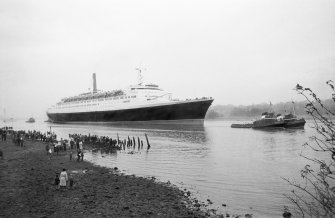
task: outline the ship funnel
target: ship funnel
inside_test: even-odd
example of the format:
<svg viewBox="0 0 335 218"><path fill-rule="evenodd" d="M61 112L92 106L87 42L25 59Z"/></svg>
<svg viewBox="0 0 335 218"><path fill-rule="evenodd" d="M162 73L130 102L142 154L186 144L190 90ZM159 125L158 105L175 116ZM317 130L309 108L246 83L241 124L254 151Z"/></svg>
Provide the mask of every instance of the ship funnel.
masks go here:
<svg viewBox="0 0 335 218"><path fill-rule="evenodd" d="M97 88L96 79L96 75L97 74L93 73L93 93L97 93Z"/></svg>

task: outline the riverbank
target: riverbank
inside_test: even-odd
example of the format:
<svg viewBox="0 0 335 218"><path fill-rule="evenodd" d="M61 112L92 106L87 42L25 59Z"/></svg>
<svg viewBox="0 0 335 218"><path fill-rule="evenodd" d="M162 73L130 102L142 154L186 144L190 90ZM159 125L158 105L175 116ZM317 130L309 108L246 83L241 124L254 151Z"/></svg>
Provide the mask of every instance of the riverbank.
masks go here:
<svg viewBox="0 0 335 218"><path fill-rule="evenodd" d="M4 154L4 159L0 159L0 217L205 217L210 214L199 210L199 207L192 207L192 200L186 197L184 192L168 184L158 183L153 179L125 175L121 175L118 171L96 166L88 162L78 162L69 158L70 151L53 154L50 159L46 154L45 143L34 141L24 141L24 147L15 146L10 138L5 141L0 141L0 148ZM64 167L74 180L74 187L68 187L63 191L53 184L56 173L60 173Z"/></svg>

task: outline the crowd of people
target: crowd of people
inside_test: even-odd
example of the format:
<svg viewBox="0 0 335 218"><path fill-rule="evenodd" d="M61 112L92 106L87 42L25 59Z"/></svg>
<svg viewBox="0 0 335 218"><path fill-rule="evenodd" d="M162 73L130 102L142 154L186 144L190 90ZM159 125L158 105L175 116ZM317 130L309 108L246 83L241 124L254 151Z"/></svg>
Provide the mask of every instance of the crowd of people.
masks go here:
<svg viewBox="0 0 335 218"><path fill-rule="evenodd" d="M89 135L79 134L69 134L69 139L63 139L57 140L57 136L54 132L48 131L44 133L40 131L32 130L24 131L26 130L22 130L14 131L12 128L4 127L0 129L0 133L2 141L4 141L7 139L7 135L10 135L15 145L23 147L25 140L34 141L40 141L46 143L46 154L49 156L50 160L54 154L58 156L60 152L67 152L67 150L70 150L70 161L74 160L74 152L77 152L76 159L78 162L84 160L84 144L93 147L103 148L107 148L113 151L130 149L134 150L137 148L138 150L143 149L143 142L138 136L136 141L135 137L130 138L129 136L125 139L120 139L118 135L114 138L106 136L102 136L87 134ZM56 173L55 185L65 188L68 180L71 188L74 183L73 179L69 179L65 168L63 170L60 174ZM147 136L146 135L147 143L147 150L151 148ZM2 152L0 156L3 156Z"/></svg>
<svg viewBox="0 0 335 218"><path fill-rule="evenodd" d="M98 99L114 97L124 95L124 92L121 90L113 90L115 91L110 91L98 93L84 95L71 97L63 99L63 102L71 102L87 100Z"/></svg>
<svg viewBox="0 0 335 218"><path fill-rule="evenodd" d="M110 137L106 136L89 135L77 134L69 134L70 142L71 145L71 141L75 141L78 149L78 146L80 146L80 142L83 142L87 144L96 146L97 147L107 147L113 150L122 150L131 149L135 149L137 148L138 150L143 149L143 142L138 136L136 141L135 137L130 138L129 136L125 139L120 139L118 135L114 139ZM147 150L150 149L150 145L147 138Z"/></svg>
<svg viewBox="0 0 335 218"><path fill-rule="evenodd" d="M7 132L8 132L7 128L3 127L5 128L0 128L0 131L1 141L6 141L7 136Z"/></svg>
<svg viewBox="0 0 335 218"><path fill-rule="evenodd" d="M45 142L49 142L57 140L57 135L54 133L48 131L45 133L43 133L39 131L34 130L32 131L28 130L30 131L25 132L25 137L28 139L32 140L36 140Z"/></svg>
<svg viewBox="0 0 335 218"><path fill-rule="evenodd" d="M57 140L57 136L55 133L49 132L43 133L39 131L34 130L32 131L29 130L29 131L20 130L16 131L12 130L10 133L12 137L13 142L17 145L22 147L23 145L24 147L24 140L34 140L46 142L53 142Z"/></svg>

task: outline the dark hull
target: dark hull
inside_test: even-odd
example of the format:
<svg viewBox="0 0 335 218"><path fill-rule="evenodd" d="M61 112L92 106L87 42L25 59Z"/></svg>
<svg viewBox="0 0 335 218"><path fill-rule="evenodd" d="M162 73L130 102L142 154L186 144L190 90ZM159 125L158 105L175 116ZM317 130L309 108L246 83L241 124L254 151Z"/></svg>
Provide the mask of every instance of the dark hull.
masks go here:
<svg viewBox="0 0 335 218"><path fill-rule="evenodd" d="M253 124L249 123L245 124L233 124L232 123L231 128L252 128L253 126Z"/></svg>
<svg viewBox="0 0 335 218"><path fill-rule="evenodd" d="M258 120L253 122L252 128L284 128L285 126L285 122L283 121L278 121L275 119L267 119L263 120Z"/></svg>
<svg viewBox="0 0 335 218"><path fill-rule="evenodd" d="M35 119L34 118L30 118L25 122L28 123L34 123L35 121Z"/></svg>
<svg viewBox="0 0 335 218"><path fill-rule="evenodd" d="M157 106L118 110L104 111L69 113L47 113L47 115L52 122L102 122L145 121L161 121L184 120L201 119L203 120L209 107L213 101L211 98L207 100L203 100L188 102L183 102L175 104Z"/></svg>
<svg viewBox="0 0 335 218"><path fill-rule="evenodd" d="M287 128L303 128L306 122L302 117L301 119L285 120L284 119L285 125L284 127Z"/></svg>

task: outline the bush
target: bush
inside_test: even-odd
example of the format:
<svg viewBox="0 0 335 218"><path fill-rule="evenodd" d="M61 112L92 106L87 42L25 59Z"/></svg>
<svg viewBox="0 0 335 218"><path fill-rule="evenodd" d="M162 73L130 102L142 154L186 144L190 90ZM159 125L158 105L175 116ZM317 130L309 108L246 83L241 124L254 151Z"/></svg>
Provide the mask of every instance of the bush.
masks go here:
<svg viewBox="0 0 335 218"><path fill-rule="evenodd" d="M316 155L320 158L303 156L302 157L307 159L310 164L306 165L301 171L302 184L284 178L293 188L290 194L285 195L293 204L293 209L297 216L306 217L304 216L315 217L335 217L335 161L335 126L333 120L335 115L335 111L324 104L310 88L304 88L298 84L296 87L297 92L306 98L307 102L305 107L306 111L313 119L313 128L315 131L315 135L310 138L311 140L303 145L306 149L311 149L315 152L321 152L323 155ZM331 90L331 98L334 104L335 100L335 93L333 81L329 80L326 83Z"/></svg>

